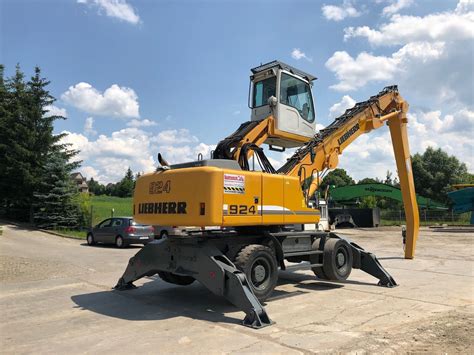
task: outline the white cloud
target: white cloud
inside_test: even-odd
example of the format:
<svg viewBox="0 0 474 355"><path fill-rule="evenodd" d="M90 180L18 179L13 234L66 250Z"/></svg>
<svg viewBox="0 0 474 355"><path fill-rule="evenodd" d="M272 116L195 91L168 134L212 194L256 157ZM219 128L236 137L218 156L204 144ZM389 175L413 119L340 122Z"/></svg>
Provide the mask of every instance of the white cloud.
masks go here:
<svg viewBox="0 0 474 355"><path fill-rule="evenodd" d="M408 130L410 149L412 156L416 153L423 153L427 147L441 148L449 154L457 157L460 161L465 163L470 171L474 171L474 142L472 138L474 134L474 112L463 109L450 114L443 115L441 111L417 111L408 113ZM385 178L385 174L388 169L396 174L396 166L390 134L387 127L382 127L378 130L361 136L343 152L340 158L339 167L347 170L349 174L357 180L367 177Z"/></svg>
<svg viewBox="0 0 474 355"><path fill-rule="evenodd" d="M108 88L102 93L88 83L81 82L73 86L70 86L68 90L61 95L61 99L65 102L83 111L93 115L132 118L139 118L139 109L138 98L133 89L125 87L120 87L114 84Z"/></svg>
<svg viewBox="0 0 474 355"><path fill-rule="evenodd" d="M357 17L362 14L353 6L351 1L347 0L344 0L341 6L329 5L325 5L321 8L323 15L327 20L340 21L348 17Z"/></svg>
<svg viewBox="0 0 474 355"><path fill-rule="evenodd" d="M397 62L394 58L379 56L375 56L369 53L365 52L360 53L356 58L352 58L346 51L336 51L333 55L325 64L328 69L334 72L340 83L331 86L332 89L339 91L350 91L364 86L368 83L374 81L387 81L393 79L394 75L399 69Z"/></svg>
<svg viewBox="0 0 474 355"><path fill-rule="evenodd" d="M180 129L178 130L175 129L171 130L166 130L162 131L152 139L158 144L163 145L173 144L190 143L194 143L198 142L197 137L191 135L188 129Z"/></svg>
<svg viewBox="0 0 474 355"><path fill-rule="evenodd" d="M430 14L424 17L395 15L390 18L390 22L382 25L378 30L366 26L354 27L349 27L344 30L345 34L343 39L347 40L356 37L365 37L371 44L379 46L386 46L403 45L407 43L425 41L431 42L436 41L458 41L474 38L474 32L472 28L474 22L474 15L472 11L469 12L447 12Z"/></svg>
<svg viewBox="0 0 474 355"><path fill-rule="evenodd" d="M69 132L62 142L72 144L72 148L80 150L77 159L83 161L84 168L80 170L102 183L117 182L124 176L126 170L129 166L135 172L152 172L157 166L154 158L158 152L162 153L166 159L172 164L195 160L200 152L204 158L209 158L211 152L216 146L202 143L195 137L190 135L188 130L183 129L163 131L156 135L132 126L115 132L110 135L100 135L94 139L89 138L83 134ZM166 137L160 141L156 137Z"/></svg>
<svg viewBox="0 0 474 355"><path fill-rule="evenodd" d="M45 117L54 116L62 116L66 118L69 117L65 108L60 108L54 105L50 105L43 108L49 112L45 113Z"/></svg>
<svg viewBox="0 0 474 355"><path fill-rule="evenodd" d="M351 108L356 104L356 101L348 95L344 95L341 100L341 101L331 106L329 110L329 117L331 118L335 118L341 115L345 112L346 109Z"/></svg>
<svg viewBox="0 0 474 355"><path fill-rule="evenodd" d="M88 4L97 7L99 14L105 13L107 17L113 17L118 19L135 25L140 23L141 21L139 16L133 7L124 0L77 0L77 2L83 4Z"/></svg>
<svg viewBox="0 0 474 355"><path fill-rule="evenodd" d="M457 5L457 6L455 10L456 13L464 13L472 11L474 11L474 0L460 0Z"/></svg>
<svg viewBox="0 0 474 355"><path fill-rule="evenodd" d="M146 119L139 120L141 119L133 119L127 123L127 126L132 127L145 127L156 126L157 124L158 123L152 120Z"/></svg>
<svg viewBox="0 0 474 355"><path fill-rule="evenodd" d="M93 117L89 117L87 118L86 118L84 126L84 133L87 135L96 135L97 133L97 132L93 127L94 121Z"/></svg>
<svg viewBox="0 0 474 355"><path fill-rule="evenodd" d="M389 6L384 7L382 11L382 15L386 16L390 16L394 14L399 12L401 10L409 7L413 4L413 0L392 0Z"/></svg>
<svg viewBox="0 0 474 355"><path fill-rule="evenodd" d="M345 52L337 52L330 58L326 64L329 69L335 72L340 82L332 87L339 91L352 90L361 87L372 81L385 81L392 80L395 76L399 84L409 88L418 97L434 103L446 103L453 105L473 107L472 93L474 89L474 83L472 75L474 48L472 44L474 37L474 1L460 1L455 10L429 14L425 16L403 16L396 14L376 29L365 26L345 28L345 40L357 37L365 38L373 46L403 46L391 55L377 56L363 52L354 59ZM378 63L372 68L367 61ZM365 55L367 60L359 60L360 55ZM344 63L350 65L353 69L344 68Z"/></svg>
<svg viewBox="0 0 474 355"><path fill-rule="evenodd" d="M312 58L310 58L303 52L298 48L294 48L292 52L291 53L291 57L296 60L305 59L310 62L312 62Z"/></svg>

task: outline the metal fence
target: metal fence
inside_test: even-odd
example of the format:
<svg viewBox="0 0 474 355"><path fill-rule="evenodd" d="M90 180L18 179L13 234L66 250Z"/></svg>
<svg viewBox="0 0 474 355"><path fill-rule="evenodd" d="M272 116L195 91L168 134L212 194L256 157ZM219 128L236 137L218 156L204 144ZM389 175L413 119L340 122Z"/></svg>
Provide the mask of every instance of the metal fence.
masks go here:
<svg viewBox="0 0 474 355"><path fill-rule="evenodd" d="M470 212L466 213L456 213L451 210L432 210L420 209L419 212L420 220L421 224L427 224L425 225L436 224L470 224ZM380 214L381 220L382 225L399 224L405 224L406 219L404 209L398 210L381 210Z"/></svg>

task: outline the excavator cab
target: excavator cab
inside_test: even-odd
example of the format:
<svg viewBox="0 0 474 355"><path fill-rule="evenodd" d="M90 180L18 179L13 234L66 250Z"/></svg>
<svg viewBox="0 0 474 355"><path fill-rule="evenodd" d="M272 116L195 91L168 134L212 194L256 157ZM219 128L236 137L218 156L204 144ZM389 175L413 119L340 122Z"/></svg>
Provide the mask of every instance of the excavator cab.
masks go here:
<svg viewBox="0 0 474 355"><path fill-rule="evenodd" d="M273 125L264 143L284 148L291 148L301 146L315 135L316 115L311 90L312 82L317 78L280 61L274 61L251 69L249 103L252 112L251 121L259 121L271 116L273 117Z"/></svg>

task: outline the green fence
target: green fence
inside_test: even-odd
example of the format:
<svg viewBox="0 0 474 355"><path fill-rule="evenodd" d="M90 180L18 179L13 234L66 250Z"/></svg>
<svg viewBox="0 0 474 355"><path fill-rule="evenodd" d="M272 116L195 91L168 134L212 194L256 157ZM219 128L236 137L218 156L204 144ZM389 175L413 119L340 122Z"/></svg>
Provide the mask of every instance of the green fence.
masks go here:
<svg viewBox="0 0 474 355"><path fill-rule="evenodd" d="M424 209L419 211L420 220L420 224L423 225L448 224L449 225L470 225L470 212L464 213L456 213L452 211L446 210L426 210ZM405 213L403 209L399 210L381 210L380 216L382 225L398 225L405 224Z"/></svg>

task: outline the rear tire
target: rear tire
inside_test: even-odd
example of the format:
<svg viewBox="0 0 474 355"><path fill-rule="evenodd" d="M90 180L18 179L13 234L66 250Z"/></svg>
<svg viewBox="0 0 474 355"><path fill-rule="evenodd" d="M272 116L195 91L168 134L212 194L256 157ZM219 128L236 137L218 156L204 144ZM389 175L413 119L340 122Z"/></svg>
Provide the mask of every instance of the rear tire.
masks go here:
<svg viewBox="0 0 474 355"><path fill-rule="evenodd" d="M96 243L95 241L92 233L89 233L86 238L87 242L88 245L91 246L95 245Z"/></svg>
<svg viewBox="0 0 474 355"><path fill-rule="evenodd" d="M178 285L185 286L192 284L195 280L193 277L187 276L177 275L170 272L167 272L162 271L158 272L159 277L164 281L169 283Z"/></svg>
<svg viewBox="0 0 474 355"><path fill-rule="evenodd" d="M341 281L346 280L352 271L353 257L352 250L349 244L346 240L342 239L331 238L326 240L324 247L323 268L324 274L327 276L328 280Z"/></svg>
<svg viewBox="0 0 474 355"><path fill-rule="evenodd" d="M123 237L119 236L117 236L115 240L115 246L118 248L124 248L126 245L124 240Z"/></svg>
<svg viewBox="0 0 474 355"><path fill-rule="evenodd" d="M240 270L244 272L255 295L260 301L266 300L272 293L277 283L278 277L278 264L273 250L267 246L255 244L244 246L237 255L234 261L235 266Z"/></svg>
<svg viewBox="0 0 474 355"><path fill-rule="evenodd" d="M166 231L162 231L160 234L160 239L164 239L168 238L168 232Z"/></svg>

